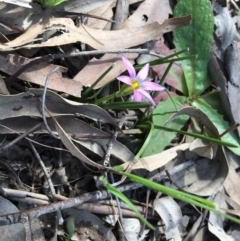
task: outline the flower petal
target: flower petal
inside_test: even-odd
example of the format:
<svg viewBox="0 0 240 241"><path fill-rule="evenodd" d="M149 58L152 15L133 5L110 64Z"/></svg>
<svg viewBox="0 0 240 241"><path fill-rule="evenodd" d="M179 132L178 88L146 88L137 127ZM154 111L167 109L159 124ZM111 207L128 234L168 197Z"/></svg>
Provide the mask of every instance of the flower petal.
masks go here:
<svg viewBox="0 0 240 241"><path fill-rule="evenodd" d="M147 65L144 65L140 71L139 71L137 75L137 80L138 78L141 82L146 80L147 77L149 72L149 64L145 64Z"/></svg>
<svg viewBox="0 0 240 241"><path fill-rule="evenodd" d="M126 84L131 86L132 85L131 78L128 76L120 76L116 77L116 79Z"/></svg>
<svg viewBox="0 0 240 241"><path fill-rule="evenodd" d="M156 106L155 102L154 101L150 95L149 93L142 89L139 89L138 92L142 94L144 96L150 101L152 105Z"/></svg>
<svg viewBox="0 0 240 241"><path fill-rule="evenodd" d="M135 78L136 76L136 72L133 66L127 58L123 55L122 54L122 59L123 63L129 74L130 78Z"/></svg>
<svg viewBox="0 0 240 241"><path fill-rule="evenodd" d="M161 91L165 89L166 88L156 83L148 81L144 81L141 85L143 90L159 91Z"/></svg>
<svg viewBox="0 0 240 241"><path fill-rule="evenodd" d="M136 102L140 102L142 99L142 97L140 93L136 90L134 90L134 99Z"/></svg>

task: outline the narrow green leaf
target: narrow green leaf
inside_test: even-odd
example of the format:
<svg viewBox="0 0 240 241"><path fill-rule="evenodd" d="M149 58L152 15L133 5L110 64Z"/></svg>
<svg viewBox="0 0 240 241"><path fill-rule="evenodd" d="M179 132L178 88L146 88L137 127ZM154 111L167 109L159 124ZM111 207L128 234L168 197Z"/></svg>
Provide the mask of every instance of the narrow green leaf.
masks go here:
<svg viewBox="0 0 240 241"><path fill-rule="evenodd" d="M75 217L71 216L67 218L66 222L66 226L68 235L67 238L71 239L71 238L73 235L75 231L75 225L74 218Z"/></svg>
<svg viewBox="0 0 240 241"><path fill-rule="evenodd" d="M47 8L56 6L64 2L69 1L67 0L42 0L40 1L43 8Z"/></svg>
<svg viewBox="0 0 240 241"><path fill-rule="evenodd" d="M126 196L111 185L108 183L106 179L102 177L101 180L102 180L104 185L112 194L116 196L128 205L137 215L139 219L151 229L154 230L154 228L140 213L134 205Z"/></svg>
<svg viewBox="0 0 240 241"><path fill-rule="evenodd" d="M176 135L176 133L172 132L167 132L164 130L154 129L152 133L152 136L150 140L148 145L144 151L142 155L143 157L153 155L159 153L164 150L164 149L171 141ZM171 99L169 97L168 99L162 102L160 102L154 110L152 119L154 126L158 125L159 126L164 126L165 124L176 111L175 107ZM165 126L169 128L180 129L181 129L189 117L185 116L179 116ZM178 96L176 97L172 97L173 100L177 106L179 110L184 104L186 100L186 97L182 96Z"/></svg>
<svg viewBox="0 0 240 241"><path fill-rule="evenodd" d="M183 16L190 14L192 15L192 19L190 25L179 29L174 32L174 41L177 51L188 48L190 49L190 54L197 54L197 59L187 59L182 61L182 65L183 67L188 89L189 96L195 96L200 94L204 90L206 83L207 64L209 60L210 52L210 47L213 40L213 33L214 19L211 6L209 0L180 0L176 6L174 10L174 17L178 17ZM181 56L188 56L184 52Z"/></svg>
<svg viewBox="0 0 240 241"><path fill-rule="evenodd" d="M211 208L216 208L216 205L212 202L208 200L192 194L186 193L182 191L176 190L171 188L157 183L147 179L141 177L136 175L125 172L120 172L120 174L127 177L134 182L140 183L141 184L152 189L163 193L177 199L199 206L199 204L197 203L198 204L194 203L197 202L201 203L201 204Z"/></svg>
<svg viewBox="0 0 240 241"><path fill-rule="evenodd" d="M200 99L195 100L192 102L192 106L199 109L204 112L216 127L218 130L219 134L221 134L229 128L229 126L228 122L225 121L222 115L218 114L216 110L215 110L203 100L199 98ZM236 146L237 147L228 147L229 149L235 153L235 154L240 155L240 145L236 135L232 132L230 132L221 137L221 139L222 141L230 143Z"/></svg>
<svg viewBox="0 0 240 241"><path fill-rule="evenodd" d="M206 199L187 193L167 187L162 185L146 179L139 176L135 175L125 172L119 172L119 174L127 177L134 182L140 183L141 184L152 189L163 193L177 199L196 206L213 212L231 220L239 224L240 224L240 219L234 217L230 215L224 213L217 209L217 208L216 204Z"/></svg>
<svg viewBox="0 0 240 241"><path fill-rule="evenodd" d="M98 104L101 108L106 109L119 109L117 110L125 109L123 110L128 109L136 109L143 108L147 108L151 105L147 102L138 102L132 101L129 101L125 102L114 102L110 103Z"/></svg>

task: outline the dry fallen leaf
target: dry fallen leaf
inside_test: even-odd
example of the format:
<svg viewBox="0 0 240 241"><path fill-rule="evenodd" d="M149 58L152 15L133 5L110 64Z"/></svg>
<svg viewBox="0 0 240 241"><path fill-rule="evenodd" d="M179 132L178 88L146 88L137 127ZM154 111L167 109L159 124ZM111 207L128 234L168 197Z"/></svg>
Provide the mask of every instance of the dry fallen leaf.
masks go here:
<svg viewBox="0 0 240 241"><path fill-rule="evenodd" d="M218 147L218 145L216 144L210 143L204 140L197 138L191 144L189 148L189 150L194 152L198 154L200 156L205 157L209 159L213 159L215 157Z"/></svg>
<svg viewBox="0 0 240 241"><path fill-rule="evenodd" d="M69 115L62 116L55 116L58 122L67 134L72 137L72 141L79 144L83 146L100 157L100 158L104 158L111 136L107 133L100 130L85 122L78 119L73 116ZM20 134L24 133L28 131L32 128L40 123L43 123L41 119L30 116L25 116L24 113L22 117L8 118L0 121L0 134L12 134L16 133ZM112 146L111 155L115 157L122 162L133 161L134 157L133 153L125 146L116 140ZM54 134L57 135L56 129L54 124L51 118L47 118L48 125ZM48 133L44 124L39 129L33 132L36 134ZM76 138L77 135L81 135L86 138Z"/></svg>
<svg viewBox="0 0 240 241"><path fill-rule="evenodd" d="M25 48L48 47L58 45L73 43L80 41L80 42L85 43L96 49L106 49L127 48L138 45L159 37L166 32L170 32L176 29L189 24L191 17L190 15L184 17L168 19L162 24L154 23L137 28L109 31L93 29L86 26L83 28L82 26L76 27L71 19L63 18L55 18L39 23L33 25L25 32L20 36L13 40L4 44L0 44L0 51L8 51L21 48ZM40 35L51 30L57 31L61 35L50 38L44 42L39 43L39 35ZM35 44L34 41L38 41Z"/></svg>
<svg viewBox="0 0 240 241"><path fill-rule="evenodd" d="M208 225L209 231L215 235L220 241L235 241L235 239L231 236L226 233L224 229L225 223L225 219L223 216L219 216L219 215L213 212L210 212ZM212 201L218 206L223 208L227 208L227 204L225 200L222 197L220 193L217 193L213 200Z"/></svg>
<svg viewBox="0 0 240 241"><path fill-rule="evenodd" d="M167 196L155 200L153 205L155 210L163 220L165 225L165 231L166 239L168 240L172 240L181 241L180 231L179 231L178 227L182 222L182 213L180 208L176 201L171 197Z"/></svg>
<svg viewBox="0 0 240 241"><path fill-rule="evenodd" d="M20 6L27 8L31 8L33 7L29 4L33 1L31 0L1 0L1 2L4 2L10 4L8 3Z"/></svg>
<svg viewBox="0 0 240 241"><path fill-rule="evenodd" d="M53 119L55 124L56 129L61 140L65 146L70 152L73 156L77 157L79 160L84 162L89 165L93 166L101 170L107 169L105 167L93 161L83 154L74 144L71 140L69 136L67 134L62 128L54 117L52 116Z"/></svg>
<svg viewBox="0 0 240 241"><path fill-rule="evenodd" d="M217 193L219 189L223 184L227 177L229 168L227 158L225 154L225 151L223 147L219 147L216 155L214 159L212 160L205 158L201 158L195 161L195 165L192 166L185 170L183 170L177 173L172 174L171 176L175 183L176 183L186 191L200 196L209 196ZM173 188L177 188L172 184L168 185Z"/></svg>
<svg viewBox="0 0 240 241"><path fill-rule="evenodd" d="M110 2L106 4L93 10L88 12L88 14L94 15L97 16L111 20L113 16L113 11L112 9L114 4ZM104 29L108 23L107 21L99 21L99 19L93 18L89 18L86 25L92 28L99 29Z"/></svg>
<svg viewBox="0 0 240 241"><path fill-rule="evenodd" d="M214 11L218 14L215 16L215 20L216 30L215 32L217 36L221 41L223 50L224 50L235 40L240 40L240 36L237 30L233 20L231 16L227 6L225 7L220 6L217 1L213 1L213 7Z"/></svg>
<svg viewBox="0 0 240 241"><path fill-rule="evenodd" d="M155 22L162 23L168 18L170 10L169 0L160 0L162 1L156 0L145 0L137 9L124 23L121 27L121 29L129 28L127 29L129 29L142 26L145 25Z"/></svg>
<svg viewBox="0 0 240 241"><path fill-rule="evenodd" d="M80 81L75 81L71 79L65 78L62 77L62 72L66 72L67 70L66 68L59 66L61 68L51 76L49 83L48 88L51 89L69 94L73 96L80 97L81 95L82 85ZM45 85L47 75L54 69L57 65L46 63L43 63L36 65L21 74L18 78L31 83L37 84L41 86ZM0 55L0 70L10 75L14 74L18 70L25 65L31 61L30 59L15 55L11 54L6 58L2 55Z"/></svg>
<svg viewBox="0 0 240 241"><path fill-rule="evenodd" d="M124 66L122 62L121 57L119 54L107 54L109 55L105 55L99 59L94 58L90 60L86 67L82 70L73 78L75 81L79 81L83 86L89 86L95 82L113 63L115 64L114 68L106 75L102 79L93 89L97 89L101 87L109 81L113 79L117 76L124 72L126 68ZM133 63L135 58L139 55L135 53L127 53L123 55L125 55L131 63Z"/></svg>
<svg viewBox="0 0 240 241"><path fill-rule="evenodd" d="M240 123L240 112L239 108L240 102L240 88L239 90L240 82L240 77L239 73L240 67L240 56L239 58L240 51L237 42L233 42L231 46L229 46L225 52L225 65L226 69L228 72L229 79L228 84L228 97L230 105L233 118L236 123ZM240 137L240 127L238 127L238 134Z"/></svg>
<svg viewBox="0 0 240 241"><path fill-rule="evenodd" d="M138 160L137 161L132 167L133 170L138 169L145 169L149 171L150 172L155 170L165 165L169 162L171 161L178 156L178 152L186 150L189 146L189 143L185 143L169 149L158 154L153 155L141 158ZM125 168L128 167L129 163L125 163L121 165Z"/></svg>
<svg viewBox="0 0 240 241"><path fill-rule="evenodd" d="M118 129L118 125L110 115L110 114L99 107L95 105L89 104L84 104L68 100L63 98L59 95L51 91L47 91L46 97L46 101L45 105L51 113L52 116L72 115L73 116L77 115L92 119L93 120L112 124L116 128ZM38 117L42 117L42 113L40 108L41 104L39 99L42 97L43 91L42 89L29 89L29 92L22 93L15 95L0 95L0 100L1 104L0 109L0 118L1 120L9 118L27 116Z"/></svg>
<svg viewBox="0 0 240 241"><path fill-rule="evenodd" d="M229 165L229 173L224 183L224 187L228 194L231 198L232 199L240 205L240 188L239 183L240 179L239 175L237 171L239 167L240 163L240 158L229 151L227 151L226 154L228 159Z"/></svg>

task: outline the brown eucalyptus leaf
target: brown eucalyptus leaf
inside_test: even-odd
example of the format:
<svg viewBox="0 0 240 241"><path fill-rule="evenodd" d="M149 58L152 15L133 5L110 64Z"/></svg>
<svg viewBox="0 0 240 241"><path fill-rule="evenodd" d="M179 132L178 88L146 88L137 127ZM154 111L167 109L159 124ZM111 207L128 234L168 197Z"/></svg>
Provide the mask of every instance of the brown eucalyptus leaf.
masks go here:
<svg viewBox="0 0 240 241"><path fill-rule="evenodd" d="M101 87L108 82L118 76L123 72L126 70L126 69L122 62L121 57L119 54L107 54L109 55L105 55L99 59L94 58L90 60L86 67L85 67L75 76L73 80L80 83L85 86L89 86L95 82L113 63L115 64L114 68L106 75L102 78L100 82L93 89L97 89ZM135 53L126 53L125 56L132 63L133 63L135 58L139 55Z"/></svg>
<svg viewBox="0 0 240 241"><path fill-rule="evenodd" d="M141 44L161 36L166 32L170 32L176 29L189 24L191 17L189 14L188 16L177 18L166 19L163 24L154 23L136 28L111 31L93 29L86 26L83 28L81 25L79 28L75 26L73 20L66 18L52 18L45 22L32 25L29 29L20 36L13 40L4 44L0 44L0 51L8 51L21 48L26 48L47 47L66 44L78 42L79 41L87 44L96 49L106 49L127 48ZM37 44L40 35L53 30L62 33L58 36L54 36L41 43ZM33 42L37 40L36 44Z"/></svg>
<svg viewBox="0 0 240 241"><path fill-rule="evenodd" d="M219 207L222 209L220 210L226 211L232 214L236 215L240 217L240 204L236 202L231 198L223 193L224 192L219 192L219 195L220 193L222 199L226 201L231 207L231 209L229 209L229 206L224 208L223 207Z"/></svg>
<svg viewBox="0 0 240 241"><path fill-rule="evenodd" d="M232 115L234 120L236 123L240 123L240 112L239 108L240 102L240 73L239 75L240 67L240 58L239 56L240 52L238 47L237 42L233 42L231 46L228 47L225 53L225 62L229 77L228 86L228 97L231 108ZM238 127L238 133L240 137L240 127Z"/></svg>
<svg viewBox="0 0 240 241"><path fill-rule="evenodd" d="M68 135L72 137L72 141L73 141L83 146L97 155L102 158L104 158L106 150L107 150L109 141L111 137L109 134L96 128L91 125L72 116L65 115L63 116L55 116L58 122ZM12 134L16 133L20 134L28 131L35 126L42 122L42 120L38 118L34 118L26 116L15 118L8 118L0 121L0 134ZM111 155L115 157L123 162L127 162L134 159L134 154L125 146L116 140L113 144L111 152ZM48 125L55 135L57 133L52 118L47 118ZM38 129L33 132L35 133L48 133L44 124ZM85 138L79 139L73 138L77 134L85 136ZM5 126L11 129L4 128L4 126ZM86 134L87 135L90 136L86 138Z"/></svg>
<svg viewBox="0 0 240 241"><path fill-rule="evenodd" d="M77 102L71 101L63 98L59 95L51 91L47 91L46 100L46 106L53 116L69 115L73 115L77 114L97 121L109 123L118 128L117 124L109 114L98 106L90 104L84 104ZM41 103L40 98L42 98L43 90L41 89L29 89L29 92L19 94L15 95L0 95L0 100L1 104L0 109L0 119L3 120L3 119L24 116L42 117L41 108Z"/></svg>
<svg viewBox="0 0 240 241"><path fill-rule="evenodd" d="M226 233L224 229L225 218L213 212L210 212L208 226L209 231L215 235L220 241L235 241L235 239ZM222 208L227 208L227 204L225 200L223 199L221 194L219 193L217 193L213 200L214 203L218 206Z"/></svg>
<svg viewBox="0 0 240 241"><path fill-rule="evenodd" d="M51 78L49 82L48 88L54 90L72 95L73 96L80 97L81 95L82 86L83 86L81 82L72 80L72 79L62 77L62 73L67 71L67 69L61 66L58 66L60 69L51 75ZM39 64L32 67L26 71L21 74L18 78L25 81L42 86L44 86L46 81L46 77L51 71L57 67L57 65L42 62L44 63ZM0 70L5 73L11 75L13 74L25 65L31 61L30 59L20 56L12 54L9 54L6 59L3 55L0 55Z"/></svg>
<svg viewBox="0 0 240 241"><path fill-rule="evenodd" d="M219 136L218 130L205 113L204 114L201 110L193 108L194 107L185 107L181 109L180 110L172 116L168 121L169 122L176 117L180 115L188 115L194 118L201 124L206 127L209 131L211 131L214 136Z"/></svg>
<svg viewBox="0 0 240 241"><path fill-rule="evenodd" d="M29 4L33 1L29 0L17 0L19 1L15 0L1 0L1 2L6 2L4 3L12 4L27 8L31 8L33 7Z"/></svg>
<svg viewBox="0 0 240 241"><path fill-rule="evenodd" d="M9 95L10 94L8 89L7 88L6 84L3 78L2 77L1 75L0 78L0 94L5 95Z"/></svg>
<svg viewBox="0 0 240 241"><path fill-rule="evenodd" d="M0 25L0 30L4 35L8 35L14 33L20 33L28 28L31 24L35 24L41 20L43 11L40 4L35 3L31 3L32 8L27 8L6 3L2 2L0 2L0 12L1 20L0 22L7 26L8 28L5 27Z"/></svg>
<svg viewBox="0 0 240 241"><path fill-rule="evenodd" d="M217 58L214 53L212 53L210 58L208 68L211 78L216 86L218 87L220 96L223 106L223 108L226 113L226 114L231 121L233 123L234 123L228 98L227 81L227 80L224 73L225 70L223 68L220 64Z"/></svg>
<svg viewBox="0 0 240 241"><path fill-rule="evenodd" d="M112 9L115 2L114 0L114 3L112 3L110 2L93 10L89 11L88 10L88 15L89 14L105 18L106 19L112 19L113 17L113 11ZM99 21L99 19L93 18L88 18L87 24L86 25L92 28L99 29L105 29L106 25L107 25L110 23L106 21Z"/></svg>
<svg viewBox="0 0 240 241"><path fill-rule="evenodd" d="M26 240L26 232L24 227L22 223L16 223L18 224L14 224L5 226L0 226L1 238L1 240ZM0 215L8 215L6 214L12 213L19 212L19 209L8 200L0 196Z"/></svg>
<svg viewBox="0 0 240 241"><path fill-rule="evenodd" d="M182 222L182 214L181 210L179 206L174 199L168 196L167 196L155 200L153 205L154 209L159 215L163 220L165 225L165 231L166 239L169 240L178 240L178 241L182 240L180 234L178 227Z"/></svg>
<svg viewBox="0 0 240 241"><path fill-rule="evenodd" d="M198 138L194 140L189 147L189 150L194 152L198 154L200 156L205 157L209 159L213 159L215 157L218 147L216 144L210 143L204 140Z"/></svg>
<svg viewBox="0 0 240 241"><path fill-rule="evenodd" d="M77 74L74 78L74 80L79 81L85 86L91 85L103 72L114 63L116 64L113 69L93 88L97 89L103 86L104 84L118 76L126 70L120 58L119 54L109 54L105 55L99 59L94 58L90 60L86 67ZM142 21L143 12L149 16L148 22L144 22L144 25L157 21L159 22L163 22L163 20L167 19L168 15L168 5L166 4L166 0L157 3L161 5L157 9L155 6L155 1L144 1L144 6L140 5L137 9L126 22L130 23L131 27L138 27L143 25L138 21ZM98 29L104 29L99 26L99 20L93 19L89 19L87 26ZM127 53L123 55L125 55L131 63L131 60L136 58L139 55L135 53ZM121 29L130 28L128 24L121 27ZM154 14L149 13L154 10L156 10ZM167 9L164 13L167 12L167 14L163 14L163 11L163 10ZM161 12L161 15L157 14L157 12ZM104 6L106 9L107 5ZM94 14L99 16L99 14ZM163 9L162 7L166 7ZM108 16L102 15L106 17ZM158 20L162 19L162 21ZM133 25L131 24L133 21Z"/></svg>
<svg viewBox="0 0 240 241"><path fill-rule="evenodd" d="M177 157L179 153L179 151L183 151L189 148L189 143L184 143L172 148L166 150L158 154L153 155L145 157L140 158L140 159L135 161L134 165L132 167L133 171L135 169L145 169L149 171L150 172L162 167ZM127 168L129 164L129 163L126 163L121 165L125 168Z"/></svg>
<svg viewBox="0 0 240 241"><path fill-rule="evenodd" d="M216 154L215 158L212 160L206 158L202 158L195 161L196 164L184 170L174 174L170 176L174 181L176 183L186 191L200 196L209 196L213 194L216 194L219 189L223 184L227 177L229 169L228 164L227 158L225 154L225 150L223 147L219 147ZM169 187L176 188L172 183Z"/></svg>
<svg viewBox="0 0 240 241"><path fill-rule="evenodd" d="M169 0L160 0L162 1L156 0L145 0L130 17L126 20L121 28L122 29L126 28L130 29L132 28L141 26L155 22L161 23L168 18L170 10Z"/></svg>
<svg viewBox="0 0 240 241"><path fill-rule="evenodd" d="M92 10L96 9L105 5L112 4L116 2L116 0L80 0L82 1L76 0L69 0L53 8L42 9L41 5L36 3L31 3L31 8L26 8L19 6L18 8L16 5L0 2L0 11L1 21L10 27L13 27L12 31L9 30L0 26L0 30L6 35L14 32L18 33L27 29L32 25L40 22L47 17L56 15L59 12L70 12L83 13L87 13ZM20 2L19 0L14 2ZM29 0L24 0L27 1Z"/></svg>
<svg viewBox="0 0 240 241"><path fill-rule="evenodd" d="M69 136L67 134L62 128L54 117L52 116L53 119L55 124L56 129L61 140L65 146L70 152L73 156L77 157L79 160L84 162L89 165L93 166L101 170L105 170L106 168L103 166L99 164L98 164L90 159L81 152L74 144L71 140Z"/></svg>
<svg viewBox="0 0 240 241"><path fill-rule="evenodd" d="M225 7L220 6L216 1L213 1L213 5L212 3L213 8L217 14L214 18L215 18L216 31L215 32L217 36L218 37L219 37L222 43L222 47L224 51L232 42L236 40L238 41L240 40L240 36L238 32L237 31L236 27L228 9L227 6Z"/></svg>
<svg viewBox="0 0 240 241"><path fill-rule="evenodd" d="M69 0L67 1L62 3L62 4L55 6L55 11L60 11L73 12L77 12L77 13L81 12L85 13L103 6L116 1L117 0L100 0L102 1L96 0L80 0L82 1L76 0Z"/></svg>
<svg viewBox="0 0 240 241"><path fill-rule="evenodd" d="M230 198L240 205L240 185L239 187L240 178L238 172L238 171L240 164L240 158L229 151L227 151L226 154L228 158L229 166L229 173L224 183L224 187Z"/></svg>
<svg viewBox="0 0 240 241"><path fill-rule="evenodd" d="M141 232L141 224L139 220L135 218L123 218L122 227L123 227L124 233L126 240L137 241L139 240L139 232ZM142 234L141 236L141 240L144 240L145 234ZM148 232L147 230L146 234Z"/></svg>

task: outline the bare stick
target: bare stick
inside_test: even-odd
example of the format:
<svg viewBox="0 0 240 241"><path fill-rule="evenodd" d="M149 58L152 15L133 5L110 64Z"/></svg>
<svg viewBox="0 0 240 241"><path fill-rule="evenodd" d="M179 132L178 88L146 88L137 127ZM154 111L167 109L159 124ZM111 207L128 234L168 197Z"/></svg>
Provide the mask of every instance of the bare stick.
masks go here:
<svg viewBox="0 0 240 241"><path fill-rule="evenodd" d="M42 126L42 123L40 123L38 124L26 132L24 134L20 135L12 141L8 143L8 144L1 148L0 147L0 151L4 151L8 149L19 141L24 138L31 133L38 129Z"/></svg>
<svg viewBox="0 0 240 241"><path fill-rule="evenodd" d="M41 166L46 177L49 185L50 190L52 194L52 195L56 194L51 178L41 158L36 149L32 143L33 142L29 141L29 144L33 152L35 157L38 161ZM63 219L60 211L58 209L57 212L59 220L59 224L62 224L63 223ZM54 201L56 201L55 199L54 197Z"/></svg>
<svg viewBox="0 0 240 241"><path fill-rule="evenodd" d="M56 139L61 139L53 133L50 128L47 122L45 112L45 105L46 97L47 87L50 80L51 75L56 72L59 68L60 67L57 67L53 69L47 76L44 88L44 90L42 98L42 115L44 123L46 127L46 128L51 136Z"/></svg>
<svg viewBox="0 0 240 241"><path fill-rule="evenodd" d="M66 58L70 58L72 57L90 55L107 54L120 53L118 54L125 53L132 53L147 54L160 58L165 57L165 56L157 54L147 49L114 49L110 50L98 50L88 51L84 51L77 53L69 53L55 54L51 54L40 57L34 59L29 63L20 68L18 71L8 78L5 81L9 89L11 85L14 82L18 76L31 67L35 66L36 64L40 64L46 62L50 62L49 63L56 59Z"/></svg>
<svg viewBox="0 0 240 241"><path fill-rule="evenodd" d="M19 212L0 216L0 226L13 224L20 223L24 223L35 218L37 218L42 215L53 212L55 212L58 210L62 210L74 207L86 202L91 201L89 200L93 201L107 198L109 194L108 193L107 191L98 191L91 193L87 193L75 198L71 198L65 201L63 201L40 207L22 212Z"/></svg>
<svg viewBox="0 0 240 241"><path fill-rule="evenodd" d="M120 28L127 18L129 13L129 0L117 0L116 9L115 18L114 16L115 23L114 23L112 28L113 30L117 30L120 29Z"/></svg>

